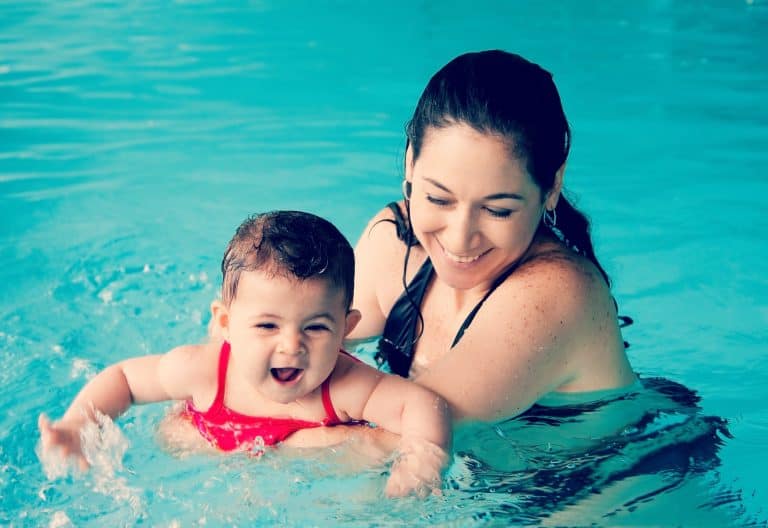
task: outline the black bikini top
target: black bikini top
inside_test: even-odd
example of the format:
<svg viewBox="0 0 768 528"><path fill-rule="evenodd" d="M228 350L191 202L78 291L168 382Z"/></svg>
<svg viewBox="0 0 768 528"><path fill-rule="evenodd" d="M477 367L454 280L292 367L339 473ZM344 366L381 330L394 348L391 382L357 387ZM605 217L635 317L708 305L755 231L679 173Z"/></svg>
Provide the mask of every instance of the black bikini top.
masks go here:
<svg viewBox="0 0 768 528"><path fill-rule="evenodd" d="M382 336L378 345L378 350L375 357L380 364L386 362L392 372L404 377L408 377L414 354L414 346L417 339L418 325L420 318L420 308L428 286L434 274L434 269L429 259L427 259L392 307L386 320ZM458 343L473 320L482 305L493 291L518 267L520 260L511 266L495 280L488 291L469 313L458 330L451 345L451 349ZM401 213L399 206L395 203L391 203L387 205L393 212L398 238L407 242L409 237L407 224Z"/></svg>
<svg viewBox="0 0 768 528"><path fill-rule="evenodd" d="M413 348L418 338L418 325L421 318L420 309L428 286L433 278L434 268L428 258L399 297L388 314L375 357L380 366L386 362L393 373L407 378L413 361L414 352ZM451 345L455 348L486 299L515 271L524 260L521 259L512 264L493 282L490 288L467 316L458 330ZM388 220L395 224L397 237L408 245L413 246L419 244L409 229L408 224L396 202L386 205L393 212L394 220ZM634 322L630 316L618 315L620 329L630 325ZM625 348L629 348L629 343L624 341ZM617 301L613 300L615 306Z"/></svg>
<svg viewBox="0 0 768 528"><path fill-rule="evenodd" d="M417 339L418 324L420 317L419 311L427 288L434 274L434 270L431 261L427 259L392 308L386 320L382 337L379 341L376 358L380 363L387 362L392 372L404 377L408 377L414 354L414 346ZM485 301L493 292L517 267L517 262L494 281L491 287L466 317L457 332L452 343L451 348L457 345Z"/></svg>

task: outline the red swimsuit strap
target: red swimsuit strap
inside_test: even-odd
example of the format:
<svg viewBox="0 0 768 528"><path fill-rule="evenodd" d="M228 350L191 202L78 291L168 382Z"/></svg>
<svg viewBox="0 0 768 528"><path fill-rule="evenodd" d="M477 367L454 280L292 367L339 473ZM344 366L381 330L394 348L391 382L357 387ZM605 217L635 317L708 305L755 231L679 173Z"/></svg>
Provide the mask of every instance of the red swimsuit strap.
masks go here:
<svg viewBox="0 0 768 528"><path fill-rule="evenodd" d="M322 384L321 389L322 402L326 413L326 425L331 425L340 423L341 421L336 413L330 397L330 380L332 375L331 373Z"/></svg>
<svg viewBox="0 0 768 528"><path fill-rule="evenodd" d="M221 346L218 365L217 390L215 398L210 407L209 412L216 408L220 408L224 404L224 400L226 377L230 352L230 345L228 341L224 341Z"/></svg>
<svg viewBox="0 0 768 528"><path fill-rule="evenodd" d="M330 382L333 372L332 372L321 385L321 393L323 405L326 412L326 425L338 424L342 422L336 413L330 397ZM348 357L357 362L361 362L359 359L342 349L340 353Z"/></svg>

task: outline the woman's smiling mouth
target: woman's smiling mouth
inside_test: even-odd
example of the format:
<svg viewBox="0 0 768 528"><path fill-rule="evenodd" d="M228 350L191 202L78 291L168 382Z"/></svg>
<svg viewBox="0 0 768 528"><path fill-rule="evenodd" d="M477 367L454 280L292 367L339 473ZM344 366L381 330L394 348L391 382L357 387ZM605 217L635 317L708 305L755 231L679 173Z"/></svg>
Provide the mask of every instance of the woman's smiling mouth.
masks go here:
<svg viewBox="0 0 768 528"><path fill-rule="evenodd" d="M475 262L492 250L490 249L486 250L475 255L458 255L451 252L444 247L441 243L440 246L445 257L450 261L456 264L462 265L466 265L471 264Z"/></svg>

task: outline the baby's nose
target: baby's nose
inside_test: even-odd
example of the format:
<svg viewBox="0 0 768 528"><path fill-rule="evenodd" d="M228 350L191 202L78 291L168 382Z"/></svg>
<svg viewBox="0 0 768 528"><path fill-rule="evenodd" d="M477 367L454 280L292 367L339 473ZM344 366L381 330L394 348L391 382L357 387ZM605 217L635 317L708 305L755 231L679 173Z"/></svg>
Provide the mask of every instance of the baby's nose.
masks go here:
<svg viewBox="0 0 768 528"><path fill-rule="evenodd" d="M293 355L298 355L305 352L305 347L300 333L296 332L286 332L281 337L278 349L278 353Z"/></svg>

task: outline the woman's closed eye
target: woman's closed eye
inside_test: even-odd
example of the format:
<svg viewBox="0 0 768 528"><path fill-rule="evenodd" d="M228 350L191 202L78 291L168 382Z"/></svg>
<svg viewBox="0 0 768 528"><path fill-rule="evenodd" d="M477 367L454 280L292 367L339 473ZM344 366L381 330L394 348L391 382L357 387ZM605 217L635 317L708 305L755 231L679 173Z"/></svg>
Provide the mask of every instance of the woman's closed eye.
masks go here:
<svg viewBox="0 0 768 528"><path fill-rule="evenodd" d="M481 208L493 217L498 218L508 218L514 211L510 209L497 207L485 206ZM449 199L427 194L426 199L431 203L439 207L447 207L452 205L453 201Z"/></svg>
<svg viewBox="0 0 768 528"><path fill-rule="evenodd" d="M492 216L498 218L506 218L510 216L513 212L513 210L503 208L499 208L493 207L485 206L482 208Z"/></svg>
<svg viewBox="0 0 768 528"><path fill-rule="evenodd" d="M447 206L451 204L451 200L445 198L441 198L433 195L427 194L426 197L427 201L438 206L442 207Z"/></svg>

